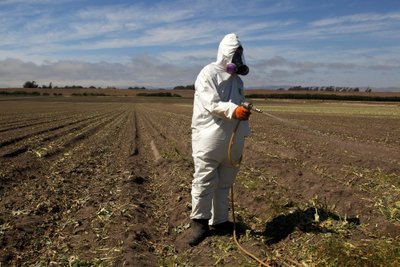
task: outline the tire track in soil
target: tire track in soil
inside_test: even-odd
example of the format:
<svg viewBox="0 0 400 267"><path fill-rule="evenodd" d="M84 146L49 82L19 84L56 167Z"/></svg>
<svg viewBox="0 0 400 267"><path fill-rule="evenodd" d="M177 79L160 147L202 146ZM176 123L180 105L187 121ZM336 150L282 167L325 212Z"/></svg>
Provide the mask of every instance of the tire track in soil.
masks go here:
<svg viewBox="0 0 400 267"><path fill-rule="evenodd" d="M143 131L148 135L150 135L150 139L146 142L149 142L150 146L150 152L151 150L153 155L155 163L156 162L162 161L162 157L156 145L154 140L157 140L161 138L163 140L160 142L165 142L166 138L162 133L163 132L159 131L151 120L147 115L141 114L140 118L139 120L142 126Z"/></svg>

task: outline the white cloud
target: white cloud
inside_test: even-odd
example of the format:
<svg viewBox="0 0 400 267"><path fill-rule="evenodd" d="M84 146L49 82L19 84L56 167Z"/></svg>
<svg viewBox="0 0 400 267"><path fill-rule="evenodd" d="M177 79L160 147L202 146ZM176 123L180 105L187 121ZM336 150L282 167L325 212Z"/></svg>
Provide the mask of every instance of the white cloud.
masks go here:
<svg viewBox="0 0 400 267"><path fill-rule="evenodd" d="M0 3L0 5L12 5L21 3L28 4L38 4L51 3L55 1L49 0L1 0ZM66 2L66 0L59 0L61 1L56 1L59 2Z"/></svg>
<svg viewBox="0 0 400 267"><path fill-rule="evenodd" d="M400 21L400 12L394 12L392 13L387 13L383 14L377 13L370 13L356 14L345 16L330 18L323 19L310 23L311 26L316 27L324 27L338 24L353 23L375 22L380 21Z"/></svg>
<svg viewBox="0 0 400 267"><path fill-rule="evenodd" d="M1 80L0 86L21 86L26 80L34 80L39 84L47 84L52 81L54 85L61 85L106 86L135 86L158 87L173 87L177 85L183 85L192 84L203 65L203 57L198 59L191 57L190 53L167 53L161 58L144 55L132 58L128 63L121 63L97 62L92 63L76 60L65 60L40 64L13 59L0 60L0 75L7 78ZM251 73L244 78L246 86L264 86L270 84L294 85L299 84L324 86L324 81L328 81L335 85L342 85L342 80L337 77L349 77L350 74L359 76L364 73L363 81L372 86L380 86L384 77L400 70L400 62L396 60L387 61L383 60L375 64L363 65L356 63L345 63L338 61L325 62L311 61L294 61L282 56L271 57L250 65ZM183 57L193 64L180 65L168 58ZM350 86L359 86L355 80ZM203 52L202 56L206 58L208 53ZM377 70L381 74L376 76ZM393 86L397 84L386 84Z"/></svg>
<svg viewBox="0 0 400 267"><path fill-rule="evenodd" d="M169 87L189 84L193 82L197 73L201 67L200 65L184 66L177 66L169 63L163 62L156 58L148 56L139 56L141 57L132 58L130 62L124 64L118 63L110 63L104 62L90 63L79 61L65 61L49 62L42 64L36 64L32 62L26 62L15 59L8 59L0 61L0 75L5 78L0 81L0 86L21 86L26 80L34 80L39 84L47 84L52 81L54 85L79 85L88 86L92 85L97 86L133 86L138 85L142 86Z"/></svg>
<svg viewBox="0 0 400 267"><path fill-rule="evenodd" d="M51 1L47 0L0 0L0 71L3 84L13 82L18 85L29 79L47 82L89 85L112 85L172 86L191 83L203 65L215 60L218 43L227 32L237 32L245 46L246 59L252 71L245 79L250 85L264 85L269 82L291 82L295 84L310 78L315 82L328 81L326 72L341 77L350 71L375 71L388 76L398 69L398 64L387 60L399 57L399 46L394 44L400 37L400 13L362 13L345 16L330 17L309 21L296 15L308 7L299 7L297 1L249 1L245 2L233 1L160 1L155 4L142 1L96 5L76 0ZM60 2L74 2L74 8L64 9ZM372 45L377 39L387 43L382 48ZM290 15L283 12L290 11Z"/></svg>

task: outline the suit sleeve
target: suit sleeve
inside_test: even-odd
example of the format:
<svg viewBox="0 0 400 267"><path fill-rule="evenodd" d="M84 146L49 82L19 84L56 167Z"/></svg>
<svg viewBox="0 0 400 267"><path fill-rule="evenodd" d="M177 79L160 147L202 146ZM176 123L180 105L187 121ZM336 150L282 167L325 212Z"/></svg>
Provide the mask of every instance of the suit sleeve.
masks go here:
<svg viewBox="0 0 400 267"><path fill-rule="evenodd" d="M234 110L239 106L234 103L230 101L226 102L221 101L216 85L217 83L216 78L211 77L211 75L207 75L207 71L202 71L199 75L195 83L196 92L197 96L201 103L204 108L212 114L218 117L228 119L233 119Z"/></svg>

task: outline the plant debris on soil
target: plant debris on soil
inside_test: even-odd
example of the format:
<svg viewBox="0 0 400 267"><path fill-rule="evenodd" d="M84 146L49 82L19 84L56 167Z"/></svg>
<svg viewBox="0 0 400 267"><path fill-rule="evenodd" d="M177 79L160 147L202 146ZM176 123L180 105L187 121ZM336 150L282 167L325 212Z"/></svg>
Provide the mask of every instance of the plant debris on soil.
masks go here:
<svg viewBox="0 0 400 267"><path fill-rule="evenodd" d="M0 98L0 266L258 266L257 262L242 254L235 244L231 233L213 233L196 247L188 247L185 242L190 226L191 199L190 195L193 166L191 155L191 129L192 99L185 97L176 98L144 97L66 97ZM288 100L256 100L255 104L273 117L255 113L250 117L251 135L247 138L241 167L234 187L235 201L235 216L238 221L238 240L243 247L270 266L400 266L400 105L395 103L376 103Z"/></svg>

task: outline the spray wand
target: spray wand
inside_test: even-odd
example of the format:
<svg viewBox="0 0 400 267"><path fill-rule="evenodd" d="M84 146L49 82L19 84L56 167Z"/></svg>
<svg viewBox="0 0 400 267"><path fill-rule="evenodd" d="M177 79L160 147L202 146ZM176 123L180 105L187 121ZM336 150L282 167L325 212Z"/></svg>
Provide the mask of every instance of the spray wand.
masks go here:
<svg viewBox="0 0 400 267"><path fill-rule="evenodd" d="M251 102L245 101L244 101L241 103L242 104L240 105L244 107L250 111L253 111L251 110L258 112L258 113L262 113L264 112L260 109L255 107L254 106Z"/></svg>

